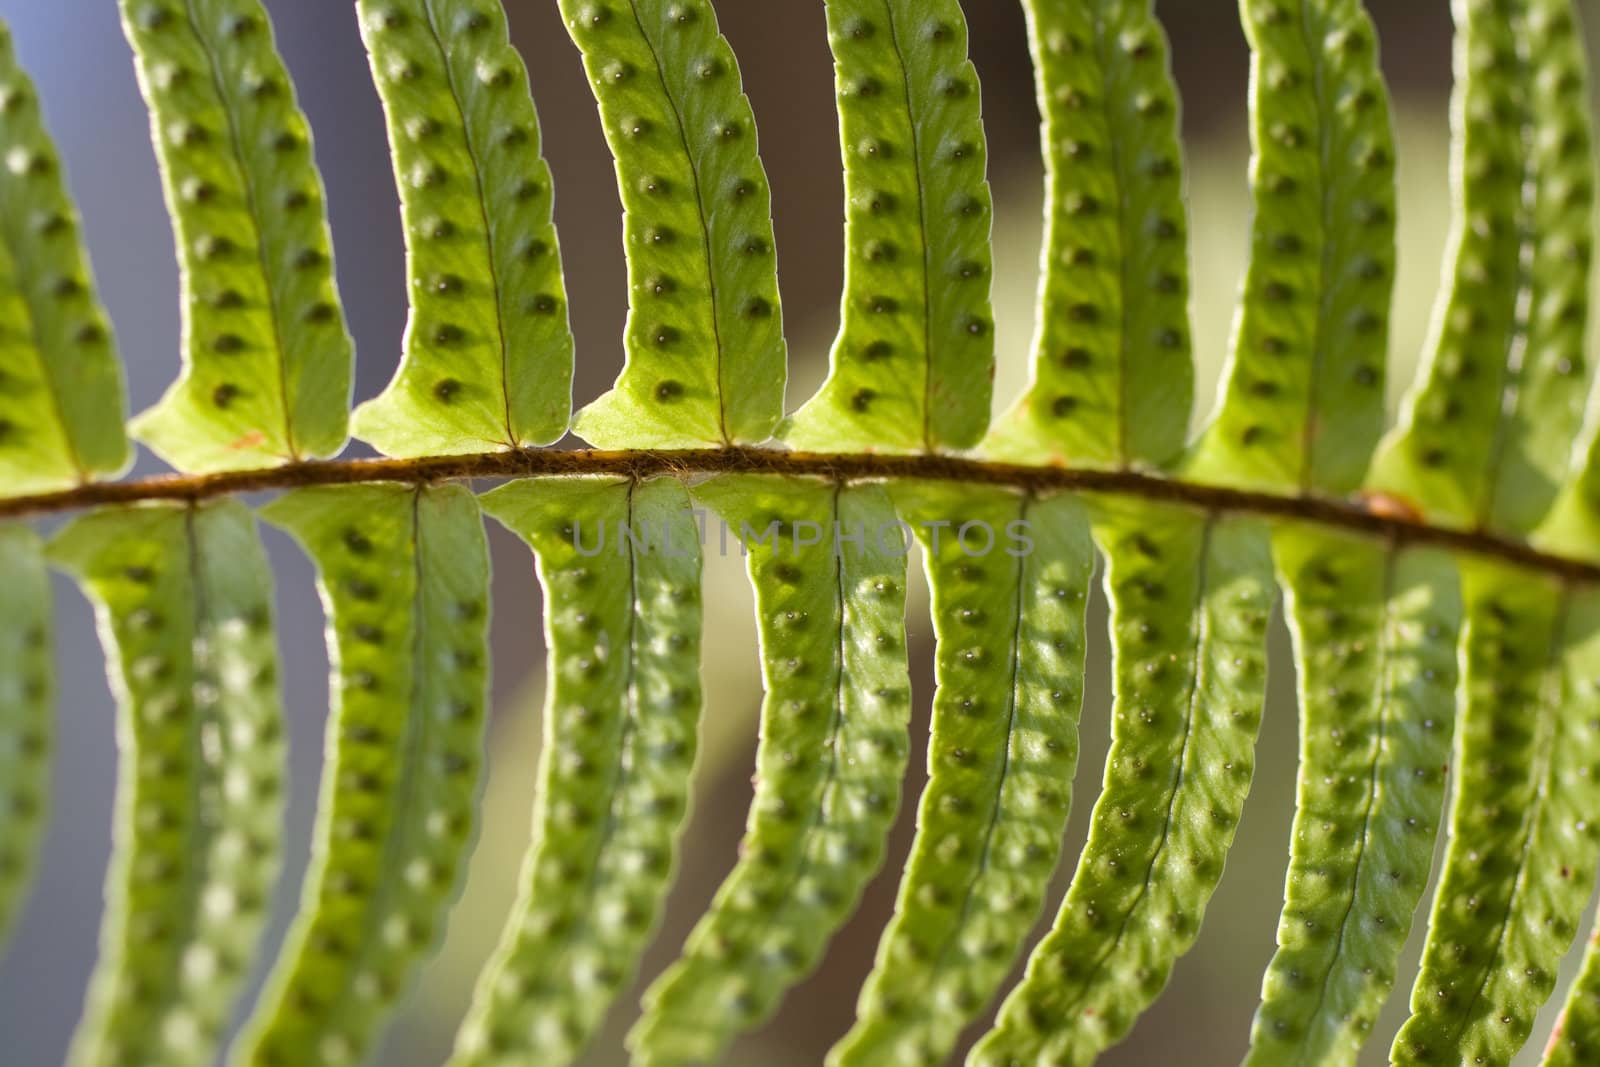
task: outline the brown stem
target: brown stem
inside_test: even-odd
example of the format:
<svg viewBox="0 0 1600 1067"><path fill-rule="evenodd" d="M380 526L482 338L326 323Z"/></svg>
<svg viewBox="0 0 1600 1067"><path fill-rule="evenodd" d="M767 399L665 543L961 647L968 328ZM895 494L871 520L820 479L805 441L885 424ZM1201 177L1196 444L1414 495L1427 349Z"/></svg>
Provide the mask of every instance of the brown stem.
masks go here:
<svg viewBox="0 0 1600 1067"><path fill-rule="evenodd" d="M670 451L528 450L418 459L365 459L295 462L272 468L204 475L160 476L124 482L94 483L59 492L0 499L0 521L101 506L152 501L194 501L245 492L381 481L428 482L510 478L540 475L615 475L641 478L657 475L744 473L823 477L838 480L924 479L1003 485L1032 491L1071 490L1136 497L1220 512L1239 512L1306 522L1382 537L1399 544L1431 545L1512 563L1574 581L1600 581L1600 565L1541 552L1520 541L1492 533L1434 527L1422 521L1375 513L1359 501L1319 497L1294 497L1194 483L1146 472L1017 465L943 455L832 454L758 448L728 448Z"/></svg>

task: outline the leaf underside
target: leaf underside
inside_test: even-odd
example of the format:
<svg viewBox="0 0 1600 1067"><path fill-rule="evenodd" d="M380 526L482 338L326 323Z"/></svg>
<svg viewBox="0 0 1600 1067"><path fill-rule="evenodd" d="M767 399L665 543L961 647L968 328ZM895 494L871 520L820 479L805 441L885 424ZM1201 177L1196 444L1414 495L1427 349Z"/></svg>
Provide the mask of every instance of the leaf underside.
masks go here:
<svg viewBox="0 0 1600 1067"><path fill-rule="evenodd" d="M1373 468L1375 487L1409 498L1436 521L1525 532L1539 523L1563 482L1588 391L1584 342L1587 323L1595 177L1585 49L1572 0L1458 0L1457 83L1453 106L1455 223L1447 262L1450 282L1437 307L1425 366Z"/></svg>
<svg viewBox="0 0 1600 1067"><path fill-rule="evenodd" d="M683 447L760 442L769 438L782 412L786 366L768 183L757 153L755 122L733 54L706 0L560 0L560 8L583 59L618 170L631 298L624 339L627 361L614 389L578 414L573 430L596 447Z"/></svg>
<svg viewBox="0 0 1600 1067"><path fill-rule="evenodd" d="M1346 493L1359 485L1384 424L1384 371L1395 264L1394 147L1387 92L1378 66L1376 35L1361 0L1243 0L1241 16L1252 46L1252 221L1250 261L1217 411L1190 464L1195 476L1255 488Z"/></svg>
<svg viewBox="0 0 1600 1067"><path fill-rule="evenodd" d="M151 132L176 241L182 289L184 372L159 404L134 419L130 432L178 470L202 472L271 466L288 460L333 455L345 444L351 381L352 346L334 283L332 252L321 179L313 161L311 135L260 0L119 0L141 90L151 113Z"/></svg>
<svg viewBox="0 0 1600 1067"><path fill-rule="evenodd" d="M1111 747L1087 842L1053 927L1032 953L1024 979L1006 998L994 1028L976 1047L969 1062L985 1067L1040 1062L1083 1064L1123 1036L1163 987L1176 957L1192 943L1215 887L1251 780L1267 675L1261 647L1274 601L1267 531L1250 520L1213 517L1177 508L1098 501L1094 535L1107 559L1105 586L1111 602L1116 696Z"/></svg>
<svg viewBox="0 0 1600 1067"><path fill-rule="evenodd" d="M975 491L966 486L909 483L895 488L897 508L922 538L938 646L933 722L928 757L929 781L919 802L916 839L900 887L895 914L879 943L876 966L863 987L856 1025L829 1054L830 1065L921 1064L946 1057L962 1029L992 997L1035 919L1060 851L1078 752L1077 723L1083 695L1084 613L1094 557L1083 503L1064 495L1039 501L1002 490Z"/></svg>
<svg viewBox="0 0 1600 1067"><path fill-rule="evenodd" d="M407 278L412 300L402 365L386 393L356 409L353 431L392 457L477 453L503 448L547 444L563 436L570 418L573 349L559 247L551 215L553 199L550 170L541 155L539 125L522 59L509 44L502 5L453 0L361 0L358 11L376 85L384 105L407 242Z"/></svg>
<svg viewBox="0 0 1600 1067"><path fill-rule="evenodd" d="M232 1018L234 1002L251 970L279 869L286 746L278 688L270 571L252 513L235 501L196 509L172 505L98 512L75 521L51 543L51 560L76 577L94 604L118 708L119 785L116 805L115 858L107 877L101 953L69 1059L77 1067L133 1063L210 1065Z"/></svg>
<svg viewBox="0 0 1600 1067"><path fill-rule="evenodd" d="M634 979L660 921L689 812L702 694L702 557L746 555L760 637L764 695L756 783L737 861L675 961L652 982L625 1043L649 1067L714 1061L817 966L882 862L906 772L911 691L907 557L919 549L931 592L936 691L916 836L854 1020L826 1056L831 1067L942 1063L1005 991L972 1067L1088 1064L1127 1033L1194 940L1216 889L1256 764L1268 629L1277 588L1286 592L1301 706L1299 792L1277 951L1267 968L1248 1067L1357 1063L1419 909L1451 776L1448 847L1395 1064L1511 1063L1551 993L1600 861L1600 432L1582 434L1595 175L1586 55L1575 0L1456 0L1454 234L1423 366L1399 416L1384 432L1389 320L1395 269L1395 143L1374 24L1360 0L1240 0L1252 57L1249 253L1228 363L1208 427L1190 440L1194 379L1178 90L1154 0L1024 0L1048 170L1045 236L1031 383L991 424L995 370L988 150L960 0L825 0L845 180L845 258L840 324L823 388L784 419L787 368L769 187L733 51L708 0L559 0L616 163L631 299L616 387L573 417L574 339L529 73L497 0L357 0L378 101L383 104L407 249L410 320L388 389L350 415L350 345L311 137L261 0L118 0L150 116L183 284L183 373L130 431L181 473L166 502L94 510L43 545L32 530L0 525L0 934L18 912L41 835L49 780L52 669L47 564L67 572L94 603L116 699L121 776L99 959L72 1064L213 1064L235 1019L279 868L285 746L268 569L254 516L227 485L294 487L261 513L312 558L328 622L334 704L312 853L298 915L227 1060L238 1067L360 1064L441 936L469 852L483 777L491 568L479 501L462 481L569 430L623 456L578 454L488 492L481 509L519 536L538 562L550 679L531 843L500 943L479 978L451 1067L557 1067L580 1059ZM7 513L137 497L86 485L128 464L120 366L33 88L0 27L0 497L59 493ZM1115 701L1102 787L1087 842L1020 983L1001 989L1047 903L1079 752L1089 578L1104 557ZM1600 1050L1600 947L1591 946L1544 1062L1582 1065ZM336 454L350 425L410 481L335 484L374 468L294 462ZM1044 467L1102 468L1129 493L1046 493Z"/></svg>
<svg viewBox="0 0 1600 1067"><path fill-rule="evenodd" d="M57 490L97 475L118 475L128 464L129 448L122 424L124 405L122 375L106 315L99 303L80 235L77 214L66 188L59 157L44 126L34 85L17 64L9 31L0 23L0 246L0 487L7 494Z"/></svg>
<svg viewBox="0 0 1600 1067"><path fill-rule="evenodd" d="M545 593L552 685L546 706L533 845L524 864L519 898L492 961L485 969L451 1063L456 1067L537 1060L550 1065L569 1063L583 1048L631 977L658 920L674 870L677 835L687 812L700 708L700 561L697 532L683 486L671 478L638 485L630 481L545 479L516 482L487 496L483 507L534 547Z"/></svg>
<svg viewBox="0 0 1600 1067"><path fill-rule="evenodd" d="M327 616L334 696L317 826L300 909L266 989L229 1058L238 1067L281 1067L309 1063L359 1063L426 952L438 941L472 835L482 767L487 681L488 558L476 500L462 488L379 485L303 489L280 498L264 509L264 518L292 534L316 563Z"/></svg>
<svg viewBox="0 0 1600 1067"><path fill-rule="evenodd" d="M1600 797L1592 769L1600 763L1600 700L1586 647L1600 617L1595 599L1507 566L1469 566L1464 573L1464 696L1452 765L1460 769L1449 822L1449 843L1408 1020L1395 1040L1390 1059L1404 1065L1509 1060L1528 1038L1536 1013L1554 989L1557 965L1576 935L1600 858L1600 827L1591 816Z"/></svg>
<svg viewBox="0 0 1600 1067"><path fill-rule="evenodd" d="M1578 1067L1600 1055L1600 948L1592 936L1585 950L1582 968L1569 990L1562 1014L1545 1054L1545 1067ZM1589 590L1570 603L1564 668L1569 696L1578 707L1571 714L1575 723L1584 710L1592 711L1600 694L1600 608ZM1582 783L1586 794L1594 788L1592 771L1581 767L1576 776ZM1579 796L1576 803L1584 821L1592 820L1593 809ZM1592 728L1593 719L1584 724Z"/></svg>
<svg viewBox="0 0 1600 1067"><path fill-rule="evenodd" d="M1025 395L999 420L982 447L986 455L1023 462L1048 460L1098 466L1170 463L1182 450L1193 399L1194 375L1187 304L1189 284L1178 95L1169 67L1167 39L1148 0L1100 0L1094 4L1025 0L1043 127L1043 149L1048 175L1039 318L1034 344L1033 378Z"/></svg>
<svg viewBox="0 0 1600 1067"><path fill-rule="evenodd" d="M50 786L54 676L50 657L51 607L49 586L39 538L23 526L0 526L0 588L7 590L7 616L0 625L0 952L22 905L35 865L45 825Z"/></svg>
<svg viewBox="0 0 1600 1067"><path fill-rule="evenodd" d="M1398 960L1430 874L1451 756L1461 603L1455 568L1447 555L1300 528L1281 529L1274 545L1300 668L1300 770L1290 864L1276 953L1268 969L1245 1063L1250 1066L1354 1063L1395 980Z"/></svg>
<svg viewBox="0 0 1600 1067"><path fill-rule="evenodd" d="M830 376L820 392L795 413L780 432L787 444L800 449L920 452L971 447L982 438L989 420L994 362L990 232L992 210L977 72L967 57L967 27L957 0L826 0L829 41L834 56L846 195L846 258L841 330L832 350Z"/></svg>
<svg viewBox="0 0 1600 1067"><path fill-rule="evenodd" d="M891 503L882 488L735 476L718 479L697 488L696 498L716 511L748 556L749 575L755 591L765 687L755 792L739 860L690 936L679 960L654 982L645 996L643 1017L627 1038L635 1062L652 1066L713 1061L731 1038L768 1017L785 991L810 971L880 865L907 760L910 701L904 626L905 558ZM834 531L861 538L834 552Z"/></svg>

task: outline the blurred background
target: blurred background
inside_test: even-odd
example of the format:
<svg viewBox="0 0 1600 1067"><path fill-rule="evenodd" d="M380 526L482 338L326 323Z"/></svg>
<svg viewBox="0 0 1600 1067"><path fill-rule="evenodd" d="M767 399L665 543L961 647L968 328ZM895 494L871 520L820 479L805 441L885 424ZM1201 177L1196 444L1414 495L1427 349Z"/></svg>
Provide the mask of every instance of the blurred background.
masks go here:
<svg viewBox="0 0 1600 1067"><path fill-rule="evenodd" d="M112 0L0 0L22 60L37 79L78 200L103 293L118 328L134 411L153 403L179 370L177 275L144 113ZM60 717L54 814L39 881L0 970L0 1065L30 1067L60 1063L93 961L111 822L114 712L86 603L66 582L58 586ZM791 359L791 407L820 383L836 321L842 258L842 187L822 0L718 0L723 28L740 56L772 187ZM528 831L542 689L540 600L526 549L494 527L496 713L482 834L445 943L401 1011L376 1062L397 1067L439 1064L510 903ZM267 0L314 131L327 183L342 292L359 351L356 399L376 395L395 369L405 315L403 248L381 117L349 0ZM1261 972L1270 957L1287 858L1296 751L1293 668L1280 624L1254 791L1199 943L1178 966L1168 992L1106 1064L1234 1064L1245 1048ZM614 175L582 69L552 0L508 0L513 35L527 60L544 127L579 350L576 402L601 394L619 371L626 288ZM1159 0L1185 102L1199 391L1197 423L1210 406L1247 246L1246 50L1232 0ZM698 793L666 922L644 965L644 981L667 963L734 859L748 800L760 694L749 596L737 559L707 561L707 709ZM1401 270L1394 318L1391 404L1411 375L1436 286L1448 219L1447 148L1450 24L1446 0L1368 0L1380 28L1401 143ZM966 0L974 58L983 79L996 207L997 410L1026 382L1040 227L1038 124L1021 11L1015 0ZM730 1064L811 1067L849 1023L908 845L923 756L916 748L889 859L823 967L790 996L777 1018L738 1044ZM327 663L311 568L284 536L265 533L277 570L283 673L294 755L287 866L270 937L276 945L296 900L309 840L327 700ZM1107 744L1110 699L1103 603L1095 603L1077 804L1048 911L1052 913L1081 847ZM908 621L920 717L913 725L914 745L926 737L932 650L922 599ZM1370 1056L1378 1064L1400 1019L1420 943L1420 917L1400 985ZM624 998L587 1063L617 1065L634 996ZM145 455L139 473L161 469Z"/></svg>

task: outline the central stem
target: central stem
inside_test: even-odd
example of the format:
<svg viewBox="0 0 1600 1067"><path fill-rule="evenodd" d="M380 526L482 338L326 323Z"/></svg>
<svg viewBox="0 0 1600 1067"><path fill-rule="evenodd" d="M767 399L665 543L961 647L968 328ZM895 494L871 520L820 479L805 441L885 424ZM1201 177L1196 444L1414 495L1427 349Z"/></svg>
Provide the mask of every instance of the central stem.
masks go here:
<svg viewBox="0 0 1600 1067"><path fill-rule="evenodd" d="M419 483L559 475L609 475L638 478L728 473L827 478L838 481L933 480L1008 486L1036 494L1069 490L1147 499L1213 512L1246 513L1355 531L1402 544L1425 544L1508 562L1575 582L1600 582L1600 565L1540 551L1521 541L1490 532L1450 529L1370 510L1359 500L1306 496L1297 497L1183 481L1152 472L1009 464L949 455L833 454L744 447L666 451L520 450L461 456L414 459L362 459L294 462L271 468L202 475L169 475L122 482L94 483L59 492L0 499L0 521L104 506L152 501L195 501L247 492L387 481Z"/></svg>

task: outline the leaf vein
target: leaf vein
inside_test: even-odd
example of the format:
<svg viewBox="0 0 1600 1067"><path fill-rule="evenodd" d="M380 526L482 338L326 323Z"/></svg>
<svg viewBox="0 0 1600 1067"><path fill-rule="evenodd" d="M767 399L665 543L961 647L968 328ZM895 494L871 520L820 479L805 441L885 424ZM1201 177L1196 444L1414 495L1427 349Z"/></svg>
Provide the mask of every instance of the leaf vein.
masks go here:
<svg viewBox="0 0 1600 1067"><path fill-rule="evenodd" d="M505 326L504 295L502 291L501 271L494 239L495 221L488 209L488 192L484 184L482 159L473 135L473 125L464 102L449 55L449 48L438 27L433 0L423 0L422 4L429 32L440 51L445 84L449 91L451 100L462 120L462 142L472 166L476 208L482 221L486 251L486 263L495 296L495 326L500 356L503 411L508 444L515 445L518 441L511 408L511 384L509 343Z"/></svg>
<svg viewBox="0 0 1600 1067"><path fill-rule="evenodd" d="M1195 665L1185 704L1182 740L1168 792L1161 832L1136 896L1123 914L1115 934L1091 966L1068 1005L1068 1011L1072 1013L1092 989L1105 963L1120 947L1135 913L1141 906L1149 893L1156 868L1161 861L1171 837L1175 814L1188 768L1205 666L1202 655L1209 637L1209 615L1205 608L1210 548L1218 517L1215 513L1207 515L1197 554L1196 592L1192 609L1197 619L1192 651Z"/></svg>
<svg viewBox="0 0 1600 1067"><path fill-rule="evenodd" d="M724 379L724 345L721 332L715 262L708 207L705 200L699 162L691 146L683 112L677 97L666 83L662 59L655 42L647 32L638 9L638 0L628 0L628 6L643 41L652 58L662 94L672 111L692 183L700 221L701 240L705 259L709 317L715 353L718 414L718 429L725 444L733 441L728 429L726 391Z"/></svg>
<svg viewBox="0 0 1600 1067"><path fill-rule="evenodd" d="M1515 875L1504 911L1496 923L1495 939L1487 957L1489 963L1482 967L1472 997L1453 1023L1450 1044L1458 1047L1474 1012L1499 968L1497 964L1529 875L1529 857L1551 787L1549 779L1554 759L1559 723L1562 651L1572 596L1570 588L1564 586L1553 621L1549 646L1534 717L1539 734L1538 747L1530 779L1535 785L1531 801L1523 816Z"/></svg>
<svg viewBox="0 0 1600 1067"><path fill-rule="evenodd" d="M298 461L301 455L294 436L293 411L289 393L287 358L282 329L279 287L273 283L273 276L261 232L262 220L255 178L247 164L235 114L234 101L230 98L213 42L207 37L195 7L195 0L184 0L186 13L206 61L210 77L225 117L230 147L238 170L246 211L256 231L254 245L257 262L268 296L266 310L272 333L274 363L277 374L285 443L291 460Z"/></svg>
<svg viewBox="0 0 1600 1067"><path fill-rule="evenodd" d="M1360 888L1360 878L1369 856L1373 816L1377 806L1384 750L1390 726L1393 707L1390 685L1397 610L1393 602L1399 547L1392 546L1386 556L1382 587L1383 621L1378 642L1376 675L1379 680L1379 689L1375 696L1378 712L1376 736L1373 740L1373 757L1368 779L1356 855L1350 874L1350 892L1338 925L1334 953L1321 977L1317 997L1309 1017L1314 1020L1322 1016L1333 974L1343 957ZM1296 1058L1301 1059L1305 1050L1301 1047Z"/></svg>

